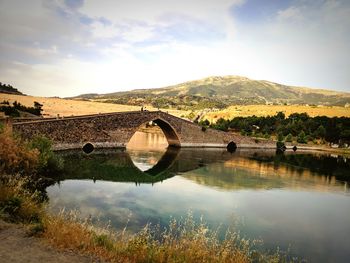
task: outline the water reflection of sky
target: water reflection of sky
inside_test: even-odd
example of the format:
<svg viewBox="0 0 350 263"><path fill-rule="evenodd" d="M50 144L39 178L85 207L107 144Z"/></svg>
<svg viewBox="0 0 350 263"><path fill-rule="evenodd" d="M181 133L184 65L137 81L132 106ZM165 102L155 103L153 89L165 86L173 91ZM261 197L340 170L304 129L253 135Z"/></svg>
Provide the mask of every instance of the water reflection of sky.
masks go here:
<svg viewBox="0 0 350 263"><path fill-rule="evenodd" d="M197 219L201 214L213 229L221 224L223 228L235 224L242 234L251 238L262 238L267 248L280 247L285 250L291 244L293 254L309 258L313 262L346 262L350 256L350 223L350 194L346 184L307 169L295 169L283 163L289 160L285 158L278 162L259 162L243 152L230 155L227 160L222 160L223 155L201 151L200 155L196 152L181 152L176 157L181 159L174 165L178 168L187 168L178 175L154 184L141 184L94 180L65 180L47 189L51 208L57 211L63 207L80 211L82 217L99 217L102 222L109 222L118 229L128 224L128 231L136 231L147 223L167 225L171 216L178 217L185 216L190 209ZM133 152L134 156L139 162L145 162L150 165L149 160L160 159L162 154ZM201 164L194 170L184 171L197 162ZM344 171L333 167L331 171ZM292 162L298 156L292 156ZM107 163L113 164L112 160Z"/></svg>

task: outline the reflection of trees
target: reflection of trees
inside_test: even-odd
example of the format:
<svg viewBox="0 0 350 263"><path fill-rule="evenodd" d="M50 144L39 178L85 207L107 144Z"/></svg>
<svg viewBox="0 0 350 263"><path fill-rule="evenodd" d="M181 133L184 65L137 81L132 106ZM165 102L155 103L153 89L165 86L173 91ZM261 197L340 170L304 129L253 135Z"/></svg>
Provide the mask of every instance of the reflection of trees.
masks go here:
<svg viewBox="0 0 350 263"><path fill-rule="evenodd" d="M280 167L285 167L292 172L297 172L301 173L307 170L314 174L312 175L319 176L324 176L335 177L336 180L350 182L350 178L349 174L350 168L350 159L340 156L333 157L333 156L326 154L316 154L278 154L271 156L263 156L256 154L249 159L251 159L259 163L268 163L272 164L277 169Z"/></svg>
<svg viewBox="0 0 350 263"><path fill-rule="evenodd" d="M276 154L270 151L259 151L253 152L246 151L232 155L232 157L222 165L214 165L208 166L195 172L184 175L184 178L191 180L199 184L214 187L225 190L246 189L266 189L287 187L293 189L301 189L305 187L319 191L328 191L334 187L338 188L344 183L336 181L339 180L349 182L350 178L347 174L350 169L348 159L337 158L327 155L323 155L301 154L293 153L285 155ZM321 166L319 162L323 162Z"/></svg>
<svg viewBox="0 0 350 263"><path fill-rule="evenodd" d="M220 149L179 149L170 147L153 167L143 172L135 166L129 154L124 151L100 151L90 155L86 155L79 152L72 152L64 156L65 162L65 171L58 181L69 179L82 179L101 180L118 182L153 183L160 182L176 175L204 167L195 173L187 173L184 177L202 184L217 187L223 189L258 188L268 189L284 187L287 183L291 186L300 187L300 181L308 181L322 188L326 185L335 184L334 178L345 181L350 179L346 174L350 169L348 159L336 158L326 155L296 154L276 154L270 151L242 151L232 154ZM207 165L224 161L222 165Z"/></svg>

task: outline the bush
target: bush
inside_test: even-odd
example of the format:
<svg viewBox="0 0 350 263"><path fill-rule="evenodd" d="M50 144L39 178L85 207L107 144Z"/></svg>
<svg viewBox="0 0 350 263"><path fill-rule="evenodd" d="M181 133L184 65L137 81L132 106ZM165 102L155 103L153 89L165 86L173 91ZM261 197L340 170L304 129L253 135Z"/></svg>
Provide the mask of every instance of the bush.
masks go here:
<svg viewBox="0 0 350 263"><path fill-rule="evenodd" d="M30 149L27 143L20 139L13 136L9 130L5 128L0 134L0 173L5 174L12 174L31 175L38 168L39 162L39 151L36 149Z"/></svg>
<svg viewBox="0 0 350 263"><path fill-rule="evenodd" d="M0 174L19 174L22 176L29 176L33 177L39 175L47 175L63 170L63 159L54 154L51 148L52 142L45 137L39 136L28 142L24 141L19 137L15 137L6 127L0 134Z"/></svg>
<svg viewBox="0 0 350 263"><path fill-rule="evenodd" d="M285 141L288 142L292 142L293 141L293 137L291 133L290 133L285 137Z"/></svg>
<svg viewBox="0 0 350 263"><path fill-rule="evenodd" d="M36 192L34 193L30 192L23 186L27 184L27 179L11 177L6 179L5 181L3 177L0 181L0 214L2 218L13 222L17 222L36 223L40 221L44 212L42 204L38 201L40 200Z"/></svg>
<svg viewBox="0 0 350 263"><path fill-rule="evenodd" d="M51 140L43 136L36 136L30 143L30 147L33 149L37 149L39 152L39 166L38 168L40 173L44 175L50 175L57 172L62 170L64 165L63 161L64 160L53 153L52 148L52 144Z"/></svg>
<svg viewBox="0 0 350 263"><path fill-rule="evenodd" d="M52 150L51 149L52 145L51 141L47 138L43 136L38 136L31 140L29 144L32 149L37 149L39 152L40 153L39 158L39 164L40 168L46 167L49 159L50 159L53 154Z"/></svg>
<svg viewBox="0 0 350 263"><path fill-rule="evenodd" d="M307 139L304 131L301 131L298 136L297 138L297 142L300 143L306 144L307 143Z"/></svg>
<svg viewBox="0 0 350 263"><path fill-rule="evenodd" d="M277 141L279 142L283 142L284 138L283 134L281 133L279 133L277 137Z"/></svg>

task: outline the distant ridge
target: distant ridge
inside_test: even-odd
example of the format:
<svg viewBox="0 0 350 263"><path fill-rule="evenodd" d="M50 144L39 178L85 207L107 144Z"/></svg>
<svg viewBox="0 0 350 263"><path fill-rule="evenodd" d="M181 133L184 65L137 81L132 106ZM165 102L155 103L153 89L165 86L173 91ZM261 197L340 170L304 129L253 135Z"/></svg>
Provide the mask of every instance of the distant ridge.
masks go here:
<svg viewBox="0 0 350 263"><path fill-rule="evenodd" d="M19 91L11 85L9 84L5 84L0 82L0 93L12 94L19 95L25 95Z"/></svg>
<svg viewBox="0 0 350 263"><path fill-rule="evenodd" d="M236 104L240 105L257 104L298 104L321 105L332 105L343 106L350 103L350 93L333 91L328 90L289 86L264 80L254 80L240 76L213 76L202 79L191 81L167 87L154 89L138 89L130 91L118 92L106 94L84 94L73 98L78 99L87 99L121 104L136 105L146 105L150 104L156 107L162 108L167 107L174 107L182 109L224 108L230 105Z"/></svg>

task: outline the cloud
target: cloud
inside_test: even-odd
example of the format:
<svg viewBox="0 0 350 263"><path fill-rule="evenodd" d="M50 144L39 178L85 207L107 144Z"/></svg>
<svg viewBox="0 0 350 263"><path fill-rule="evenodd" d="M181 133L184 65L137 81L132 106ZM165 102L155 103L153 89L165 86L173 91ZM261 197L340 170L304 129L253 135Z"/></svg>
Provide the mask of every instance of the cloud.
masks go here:
<svg viewBox="0 0 350 263"><path fill-rule="evenodd" d="M84 0L65 0L64 2L68 7L73 9L77 9L82 7L84 3Z"/></svg>
<svg viewBox="0 0 350 263"><path fill-rule="evenodd" d="M266 79L288 84L348 90L350 61L348 46L350 39L350 4L346 1L325 0L311 1L297 0L283 1L231 0L209 1L190 1L150 0L146 2L138 0L122 1L103 0L99 1L65 0L33 1L3 0L0 3L0 50L0 70L2 74L2 82L7 82L17 86L28 94L50 96L56 95L67 96L90 92L110 92L135 88L149 88L165 86L188 80L214 75L237 74L259 79Z"/></svg>
<svg viewBox="0 0 350 263"><path fill-rule="evenodd" d="M298 20L302 19L302 16L300 11L299 8L295 7L296 6L291 6L286 9L282 10L279 10L277 13L277 19L280 20L290 20L290 19L294 20Z"/></svg>
<svg viewBox="0 0 350 263"><path fill-rule="evenodd" d="M260 64L260 73L256 74L255 78L262 78L292 85L297 85L335 89L350 90L349 84L350 78L345 69L350 67L350 61L348 44L350 40L350 3L346 1L304 1L294 1L292 5L282 9L277 9L270 13L269 18L262 23L246 24L241 24L237 36L242 44L254 55L254 64Z"/></svg>

